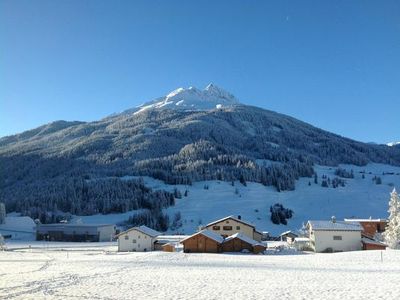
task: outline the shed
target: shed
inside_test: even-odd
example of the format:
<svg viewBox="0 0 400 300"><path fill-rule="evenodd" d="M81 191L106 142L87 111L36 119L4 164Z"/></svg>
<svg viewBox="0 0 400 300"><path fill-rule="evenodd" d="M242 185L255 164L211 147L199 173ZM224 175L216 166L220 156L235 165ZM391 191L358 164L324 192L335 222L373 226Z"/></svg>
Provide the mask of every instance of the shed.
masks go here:
<svg viewBox="0 0 400 300"><path fill-rule="evenodd" d="M190 236L182 240L181 242L183 245L185 253L190 253L192 252L197 253L216 253L221 252L221 246L224 240L222 236L209 230L205 229Z"/></svg>
<svg viewBox="0 0 400 300"><path fill-rule="evenodd" d="M175 244L173 243L167 243L161 246L162 250L162 251L167 252L175 252Z"/></svg>
<svg viewBox="0 0 400 300"><path fill-rule="evenodd" d="M154 245L154 250L155 250L163 251L163 248L162 248L164 245L169 243L178 244L184 239L190 236L186 235L160 235L156 237Z"/></svg>

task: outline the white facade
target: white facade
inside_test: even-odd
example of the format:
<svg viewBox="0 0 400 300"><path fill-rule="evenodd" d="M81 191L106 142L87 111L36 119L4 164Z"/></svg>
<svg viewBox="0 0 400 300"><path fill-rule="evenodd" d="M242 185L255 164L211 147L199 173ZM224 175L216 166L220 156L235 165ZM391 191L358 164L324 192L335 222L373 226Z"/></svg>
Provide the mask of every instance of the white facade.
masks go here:
<svg viewBox="0 0 400 300"><path fill-rule="evenodd" d="M361 234L362 226L353 224L347 225L337 222L330 223L330 221L309 221L308 225L309 231L310 245L314 250L316 252L331 252L354 251L362 249Z"/></svg>
<svg viewBox="0 0 400 300"><path fill-rule="evenodd" d="M310 237L312 248L317 252L323 252L328 250L326 249L332 249L333 252L349 251L362 250L361 235L361 231L313 231L310 233Z"/></svg>
<svg viewBox="0 0 400 300"><path fill-rule="evenodd" d="M145 232L147 231L139 229L142 227L135 227L123 232L118 235L118 251L123 252L128 252L130 251L139 252L154 251L154 244L158 235L159 234L149 234ZM155 232L154 230L151 231Z"/></svg>
<svg viewBox="0 0 400 300"><path fill-rule="evenodd" d="M254 226L246 222L231 216L225 218L215 221L204 226L204 230L205 229L212 231L225 237L231 236L232 235L238 233L244 234L250 238L260 242L262 238L262 233L256 231Z"/></svg>

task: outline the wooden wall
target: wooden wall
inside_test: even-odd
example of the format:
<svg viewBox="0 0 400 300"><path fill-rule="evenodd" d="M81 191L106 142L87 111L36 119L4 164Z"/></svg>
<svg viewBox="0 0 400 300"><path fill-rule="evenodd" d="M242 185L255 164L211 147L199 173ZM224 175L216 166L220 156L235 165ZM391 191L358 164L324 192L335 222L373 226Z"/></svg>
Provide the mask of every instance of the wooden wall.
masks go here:
<svg viewBox="0 0 400 300"><path fill-rule="evenodd" d="M201 253L216 253L220 252L220 244L214 240L210 239L205 236L201 234L198 234L184 241L183 242L184 248L184 252Z"/></svg>

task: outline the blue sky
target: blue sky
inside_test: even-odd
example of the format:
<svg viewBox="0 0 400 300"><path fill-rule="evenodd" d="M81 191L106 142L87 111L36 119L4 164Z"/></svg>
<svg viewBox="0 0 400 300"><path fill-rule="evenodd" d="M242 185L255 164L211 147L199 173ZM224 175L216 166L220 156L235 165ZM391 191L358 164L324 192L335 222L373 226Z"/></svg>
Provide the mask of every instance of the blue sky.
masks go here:
<svg viewBox="0 0 400 300"><path fill-rule="evenodd" d="M21 132L55 120L95 120L165 94L178 87L196 86L202 88L211 81L231 92L244 103L258 106L287 114L324 129L365 142L373 141L382 143L400 139L400 1L172 1L42 1L0 0L0 136Z"/></svg>

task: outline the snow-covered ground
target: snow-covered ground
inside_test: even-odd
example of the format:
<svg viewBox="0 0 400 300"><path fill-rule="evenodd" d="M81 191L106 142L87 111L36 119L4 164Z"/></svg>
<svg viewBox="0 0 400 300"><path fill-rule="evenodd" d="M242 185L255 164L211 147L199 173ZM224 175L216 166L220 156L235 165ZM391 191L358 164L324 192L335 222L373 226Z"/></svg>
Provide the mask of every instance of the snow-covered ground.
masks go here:
<svg viewBox="0 0 400 300"><path fill-rule="evenodd" d="M289 255L199 254L154 252L144 253L118 253L115 246L104 245L103 248L88 250L80 248L55 248L29 249L0 252L0 299L189 299L397 299L400 294L399 276L400 272L400 251L383 251L383 261L381 261L381 251L365 251L329 254Z"/></svg>

